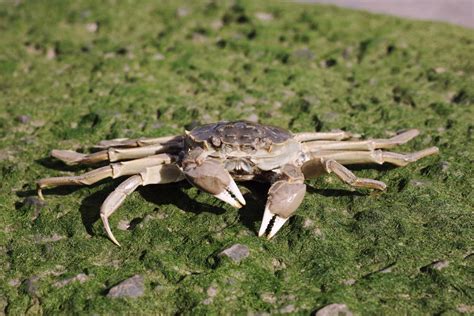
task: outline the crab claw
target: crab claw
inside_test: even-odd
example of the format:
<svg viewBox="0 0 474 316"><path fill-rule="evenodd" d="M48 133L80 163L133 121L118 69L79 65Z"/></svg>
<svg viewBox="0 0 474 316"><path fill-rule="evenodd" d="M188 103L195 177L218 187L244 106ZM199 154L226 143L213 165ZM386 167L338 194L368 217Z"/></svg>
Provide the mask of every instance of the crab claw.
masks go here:
<svg viewBox="0 0 474 316"><path fill-rule="evenodd" d="M189 182L200 189L211 194L217 198L237 208L240 208L246 204L245 200L241 192L229 173L218 160L212 159L206 159L200 163L192 163L186 162L183 167L184 174Z"/></svg>
<svg viewBox="0 0 474 316"><path fill-rule="evenodd" d="M292 183L282 180L276 182L271 186L261 226L259 230L259 237L263 236L268 231L267 239L271 239L276 234L296 210L303 200L306 189L305 183Z"/></svg>

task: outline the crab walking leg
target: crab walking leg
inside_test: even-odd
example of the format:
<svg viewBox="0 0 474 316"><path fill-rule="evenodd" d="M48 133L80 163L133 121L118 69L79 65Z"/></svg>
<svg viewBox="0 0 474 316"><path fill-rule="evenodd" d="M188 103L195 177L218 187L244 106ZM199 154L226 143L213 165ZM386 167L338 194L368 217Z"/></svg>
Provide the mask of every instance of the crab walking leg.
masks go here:
<svg viewBox="0 0 474 316"><path fill-rule="evenodd" d="M56 177L44 178L37 181L37 193L40 199L44 201L44 197L42 193L42 189L50 187L58 186L73 185L90 185L95 183L103 179L113 176L113 171L110 166L106 166L91 171L78 176L70 176Z"/></svg>
<svg viewBox="0 0 474 316"><path fill-rule="evenodd" d="M202 190L211 194L217 198L237 208L241 208L246 202L238 187L233 179L222 163L218 160L205 157L205 153L202 149L198 147L189 152L183 160L182 164L184 175L191 184Z"/></svg>
<svg viewBox="0 0 474 316"><path fill-rule="evenodd" d="M167 136L155 138L142 138L134 139L120 138L109 140L105 140L101 141L93 147L98 148L107 149L111 147L127 147L125 148L134 147L140 147L159 144L174 143L179 143L183 141L183 136L180 135L176 136Z"/></svg>
<svg viewBox="0 0 474 316"><path fill-rule="evenodd" d="M115 178L126 175L136 174L144 169L155 165L168 164L173 162L176 160L173 156L165 154L160 154L153 156L124 162L114 163L91 171L78 176L69 176L45 178L37 181L38 196L43 199L42 189L55 186L76 185L90 185L109 177Z"/></svg>
<svg viewBox="0 0 474 316"><path fill-rule="evenodd" d="M259 237L264 235L269 228L273 220L273 224L266 238L270 239L274 236L297 209L303 200L306 190L306 186L304 183L304 177L300 169L293 165L288 164L283 166L278 180L272 184L269 190L268 197L261 226L259 230Z"/></svg>
<svg viewBox="0 0 474 316"><path fill-rule="evenodd" d="M420 151L411 153L401 154L403 153L388 152L380 150L370 151L361 151L321 152L309 153L312 159L322 158L327 161L330 160L334 160L344 165L354 164L375 163L379 164L390 163L400 167L405 166L422 158L439 153L438 147L431 147Z"/></svg>
<svg viewBox="0 0 474 316"><path fill-rule="evenodd" d="M108 236L116 245L121 246L112 233L108 220L109 216L115 212L130 194L131 194L140 186L144 186L150 184L161 184L182 181L184 177L180 169L176 165L170 164L172 165L160 165L146 168L138 174L130 177L120 184L106 199L101 206L100 215L101 218Z"/></svg>
<svg viewBox="0 0 474 316"><path fill-rule="evenodd" d="M89 154L84 154L69 150L52 150L51 155L52 156L62 161L68 165L88 165L97 163L103 161L108 161L112 162L124 160L136 159L158 154L160 153L176 151L182 148L180 143L171 143L166 145L158 144L134 148L112 148Z"/></svg>
<svg viewBox="0 0 474 316"><path fill-rule="evenodd" d="M294 134L294 138L298 141L302 142L322 140L333 140L338 141L353 138L358 138L361 136L360 135L347 132L340 130L342 131L322 132L306 132L296 133Z"/></svg>
<svg viewBox="0 0 474 316"><path fill-rule="evenodd" d="M348 169L341 164L334 160L328 160L323 162L325 168L327 173L333 172L344 182L354 187L369 188L371 189L384 190L386 189L386 184L383 182L371 179L364 178L360 178L356 176Z"/></svg>
<svg viewBox="0 0 474 316"><path fill-rule="evenodd" d="M304 151L329 150L370 150L392 148L399 145L406 143L418 135L419 131L415 129L410 129L389 139L372 139L361 141L354 141L320 142L315 141L302 144Z"/></svg>

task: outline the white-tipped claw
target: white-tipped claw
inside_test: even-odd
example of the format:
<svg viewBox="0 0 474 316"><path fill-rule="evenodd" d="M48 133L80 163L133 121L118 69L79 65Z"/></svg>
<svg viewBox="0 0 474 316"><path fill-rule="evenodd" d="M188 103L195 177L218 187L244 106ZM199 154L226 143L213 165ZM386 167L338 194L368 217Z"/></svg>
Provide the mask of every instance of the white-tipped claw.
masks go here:
<svg viewBox="0 0 474 316"><path fill-rule="evenodd" d="M224 190L220 193L213 196L231 205L236 208L241 208L242 206L239 202L234 199L228 192Z"/></svg>
<svg viewBox="0 0 474 316"><path fill-rule="evenodd" d="M262 221L258 235L260 237L264 235L271 221L274 216L274 214L272 214L268 208L265 208L265 209Z"/></svg>
<svg viewBox="0 0 474 316"><path fill-rule="evenodd" d="M277 215L275 216L275 220L271 229L267 237L267 239L270 239L278 232L288 219L289 218L284 218Z"/></svg>
<svg viewBox="0 0 474 316"><path fill-rule="evenodd" d="M246 205L246 202L240 190L233 179L231 179L231 181L227 189L231 193L236 197L240 204L245 205Z"/></svg>
<svg viewBox="0 0 474 316"><path fill-rule="evenodd" d="M109 225L108 218L103 214L100 215L104 225L106 231L108 236L114 243L120 247L121 246L119 242L117 241L112 232Z"/></svg>

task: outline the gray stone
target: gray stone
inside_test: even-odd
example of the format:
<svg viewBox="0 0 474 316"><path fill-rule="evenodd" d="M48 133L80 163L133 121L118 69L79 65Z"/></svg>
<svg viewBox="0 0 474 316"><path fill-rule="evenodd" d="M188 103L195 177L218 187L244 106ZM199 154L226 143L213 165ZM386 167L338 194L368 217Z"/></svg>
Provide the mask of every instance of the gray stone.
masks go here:
<svg viewBox="0 0 474 316"><path fill-rule="evenodd" d="M133 298L143 296L144 292L144 278L140 275L136 275L123 281L111 288L108 293L106 297L112 298L131 297Z"/></svg>
<svg viewBox="0 0 474 316"><path fill-rule="evenodd" d="M275 295L273 294L275 293L270 293L266 292L261 294L260 297L262 301L267 303L272 304L276 303L277 300Z"/></svg>
<svg viewBox="0 0 474 316"><path fill-rule="evenodd" d="M294 51L292 55L293 57L294 58L298 60L305 60L309 61L313 59L314 59L315 56L313 52L307 48L302 48L304 49L299 49Z"/></svg>
<svg viewBox="0 0 474 316"><path fill-rule="evenodd" d="M217 294L218 290L215 286L211 286L207 289L207 293L209 297L215 297Z"/></svg>
<svg viewBox="0 0 474 316"><path fill-rule="evenodd" d="M352 316L353 314L348 308L345 304L340 304L334 303L336 304L331 304L324 307L318 310L314 315L317 316Z"/></svg>
<svg viewBox="0 0 474 316"><path fill-rule="evenodd" d="M55 283L54 284L55 287L60 288L61 288L71 283L72 282L76 282L76 281L82 284L83 283L89 279L89 278L90 277L83 273L81 273L77 275L76 276L59 281Z"/></svg>
<svg viewBox="0 0 474 316"><path fill-rule="evenodd" d="M20 285L21 283L21 281L17 278L13 279L11 279L8 283L8 285L13 286L11 287L16 287Z"/></svg>
<svg viewBox="0 0 474 316"><path fill-rule="evenodd" d="M254 114L250 114L246 119L248 121L258 123L259 119L259 116L257 114L253 113Z"/></svg>
<svg viewBox="0 0 474 316"><path fill-rule="evenodd" d="M30 122L31 118L27 115L20 115L15 119L19 122L23 124L28 124L26 123Z"/></svg>
<svg viewBox="0 0 474 316"><path fill-rule="evenodd" d="M423 187L428 185L429 183L430 182L423 180L413 179L409 181L410 185L417 187Z"/></svg>
<svg viewBox="0 0 474 316"><path fill-rule="evenodd" d="M352 278L344 280L341 282L345 285L352 285L356 283L356 280Z"/></svg>
<svg viewBox="0 0 474 316"><path fill-rule="evenodd" d="M293 304L289 304L289 305L283 307L278 311L282 314L292 313L296 311L296 309L294 305Z"/></svg>
<svg viewBox="0 0 474 316"><path fill-rule="evenodd" d="M254 14L256 15L255 16L258 20L263 21L270 21L274 19L274 17L271 13L265 12L258 12Z"/></svg>
<svg viewBox="0 0 474 316"><path fill-rule="evenodd" d="M23 283L26 291L30 296L34 297L38 295L38 286L37 281L38 283L39 277L37 276L33 276L28 279L26 279Z"/></svg>
<svg viewBox="0 0 474 316"><path fill-rule="evenodd" d="M438 260L440 261L436 261L431 264L431 268L438 270L441 270L449 266L449 261L445 260Z"/></svg>
<svg viewBox="0 0 474 316"><path fill-rule="evenodd" d="M249 256L249 249L247 246L240 244L235 244L219 253L219 256L223 256L227 257L233 261L234 262L238 263L243 259Z"/></svg>
<svg viewBox="0 0 474 316"><path fill-rule="evenodd" d="M456 307L457 311L464 314L473 314L474 312L474 305L471 305L461 304Z"/></svg>

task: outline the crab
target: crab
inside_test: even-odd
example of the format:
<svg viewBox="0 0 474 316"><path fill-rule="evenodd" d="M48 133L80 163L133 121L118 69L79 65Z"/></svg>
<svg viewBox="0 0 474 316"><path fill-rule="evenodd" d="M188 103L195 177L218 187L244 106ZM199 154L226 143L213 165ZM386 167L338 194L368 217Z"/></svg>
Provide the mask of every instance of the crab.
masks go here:
<svg viewBox="0 0 474 316"><path fill-rule="evenodd" d="M396 166L405 166L424 157L438 153L438 147L432 147L416 152L404 154L384 150L407 142L420 134L417 129L406 130L388 139L375 139L361 140L359 135L344 131L292 133L282 128L245 121L223 121L196 127L182 135L156 138L120 139L101 141L96 147L99 151L89 154L66 150L52 150L51 155L69 165L89 165L104 162L109 164L77 176L52 177L37 180L38 196L43 199L42 189L56 186L73 185L91 185L103 179L128 176L104 201L100 210L100 216L108 236L116 245L120 246L110 227L108 219L133 192L140 186L178 182L186 179L192 185L237 208L247 204L235 181L258 181L271 183L261 225L257 235L272 238L295 212L303 200L306 190L305 180L326 173L333 173L341 180L352 187L385 190L386 184L378 180L359 178L344 165L389 163Z"/></svg>

